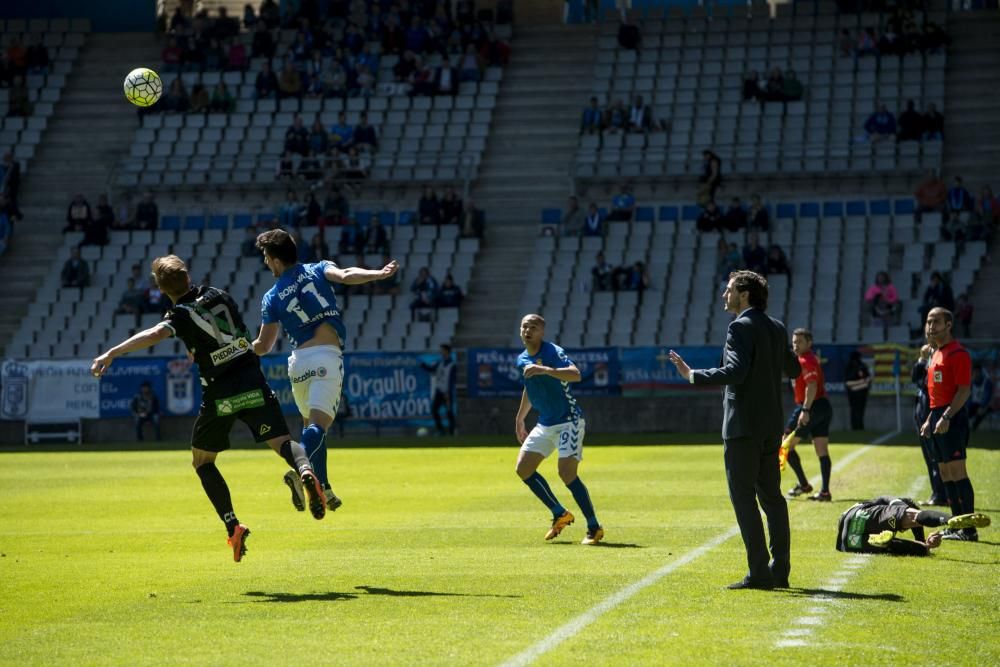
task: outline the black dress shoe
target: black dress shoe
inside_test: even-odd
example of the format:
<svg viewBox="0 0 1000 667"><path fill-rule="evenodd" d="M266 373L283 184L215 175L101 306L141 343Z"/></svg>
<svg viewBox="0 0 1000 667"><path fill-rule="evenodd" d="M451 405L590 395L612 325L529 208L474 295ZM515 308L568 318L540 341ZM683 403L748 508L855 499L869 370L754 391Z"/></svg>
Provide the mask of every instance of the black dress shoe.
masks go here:
<svg viewBox="0 0 1000 667"><path fill-rule="evenodd" d="M771 590L775 587L773 580L755 580L747 576L742 580L734 583L727 586L728 589L733 590L748 589Z"/></svg>
<svg viewBox="0 0 1000 667"><path fill-rule="evenodd" d="M785 579L775 580L774 587L779 588L785 589L790 588L789 581L786 577Z"/></svg>

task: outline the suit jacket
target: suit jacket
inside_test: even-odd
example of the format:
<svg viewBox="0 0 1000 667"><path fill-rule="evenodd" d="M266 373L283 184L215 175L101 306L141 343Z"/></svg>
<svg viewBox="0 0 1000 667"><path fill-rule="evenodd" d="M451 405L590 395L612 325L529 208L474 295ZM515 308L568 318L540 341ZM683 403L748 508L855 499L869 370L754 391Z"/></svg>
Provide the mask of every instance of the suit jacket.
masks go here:
<svg viewBox="0 0 1000 667"><path fill-rule="evenodd" d="M725 440L749 437L764 439L781 438L784 422L782 399L783 374L790 378L797 377L801 371L799 363L789 344L787 331L784 325L761 310L748 307L729 324L721 368L692 371L695 385L725 385L723 401L724 415L722 435Z"/></svg>

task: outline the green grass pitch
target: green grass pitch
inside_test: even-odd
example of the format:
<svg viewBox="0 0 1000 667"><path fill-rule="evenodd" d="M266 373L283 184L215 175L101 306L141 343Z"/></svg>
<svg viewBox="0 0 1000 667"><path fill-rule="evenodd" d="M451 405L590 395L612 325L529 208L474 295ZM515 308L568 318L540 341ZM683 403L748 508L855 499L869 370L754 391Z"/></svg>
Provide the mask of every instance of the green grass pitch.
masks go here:
<svg viewBox="0 0 1000 667"><path fill-rule="evenodd" d="M995 526L982 530L979 544L947 542L929 559L855 558L834 550L836 518L852 501L885 493L929 492L919 451L913 446L871 447L834 475L832 504L790 501L793 547L792 591L727 591L722 587L745 574L744 552L738 536L717 540L735 525L725 488L720 445L588 446L581 472L608 533L604 547L582 547L583 517L552 544L542 541L548 513L513 474L516 447L338 449L330 452L330 473L345 506L320 522L292 509L282 484L283 462L268 450L247 445L221 455L218 464L229 483L239 518L253 530L244 562L234 564L224 533L183 450L30 452L10 450L0 454L0 665L102 664L497 665L518 656L537 665L629 664L1000 664L1000 534ZM1000 523L1000 450L988 444L969 453L978 506ZM615 606L602 602L674 561L682 563ZM550 460L541 467L561 502L579 513ZM529 652L582 613L587 620L565 631L559 644ZM839 444L832 447L834 465L863 446ZM808 474L819 472L810 446L801 447Z"/></svg>

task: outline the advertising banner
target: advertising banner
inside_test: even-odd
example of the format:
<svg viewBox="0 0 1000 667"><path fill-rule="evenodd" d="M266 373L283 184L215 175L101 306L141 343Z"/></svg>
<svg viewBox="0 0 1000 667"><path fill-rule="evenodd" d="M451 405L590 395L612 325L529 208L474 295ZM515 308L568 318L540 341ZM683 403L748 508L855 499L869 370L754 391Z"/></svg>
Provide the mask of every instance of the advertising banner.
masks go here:
<svg viewBox="0 0 1000 667"><path fill-rule="evenodd" d="M100 414L100 381L90 373L90 360L31 361L21 362L8 360L4 362L2 370L3 392L0 402L0 419L24 419L35 422L56 422L81 418L98 418Z"/></svg>
<svg viewBox="0 0 1000 667"><path fill-rule="evenodd" d="M521 375L515 362L523 349L478 348L468 350L467 365L468 393L470 397L519 397L523 389ZM573 388L574 395L612 395L620 393L620 362L617 348L567 349L567 354L581 372L582 378L581 383L574 383Z"/></svg>
<svg viewBox="0 0 1000 667"><path fill-rule="evenodd" d="M126 417L131 415L131 401L144 382L149 382L155 395L159 398L161 413L165 415L196 415L200 405L201 393L196 366L188 358L130 357L117 358L100 379L100 398L101 418Z"/></svg>

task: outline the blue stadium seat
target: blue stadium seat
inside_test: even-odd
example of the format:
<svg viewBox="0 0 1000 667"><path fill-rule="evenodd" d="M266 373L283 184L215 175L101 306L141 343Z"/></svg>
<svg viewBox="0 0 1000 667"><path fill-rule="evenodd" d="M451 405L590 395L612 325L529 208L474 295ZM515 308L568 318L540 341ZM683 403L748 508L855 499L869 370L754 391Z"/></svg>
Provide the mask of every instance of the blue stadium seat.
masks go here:
<svg viewBox="0 0 1000 667"><path fill-rule="evenodd" d="M865 201L854 200L846 202L846 211L848 216L867 216L867 206Z"/></svg>
<svg viewBox="0 0 1000 667"><path fill-rule="evenodd" d="M897 215L904 215L913 214L915 209L914 201L908 198L906 199L897 199L894 203L894 213Z"/></svg>
<svg viewBox="0 0 1000 667"><path fill-rule="evenodd" d="M542 210L542 224L560 224L562 217L562 213L561 209L553 208L546 208Z"/></svg>
<svg viewBox="0 0 1000 667"><path fill-rule="evenodd" d="M653 207L637 207L635 217L635 221L640 222L653 222L655 210Z"/></svg>
<svg viewBox="0 0 1000 667"><path fill-rule="evenodd" d="M208 229L225 230L229 228L229 219L227 215L213 215L209 218L207 227Z"/></svg>
<svg viewBox="0 0 1000 667"><path fill-rule="evenodd" d="M204 230L206 223L206 219L204 215L189 215L184 218L183 230L195 230L199 231Z"/></svg>
<svg viewBox="0 0 1000 667"><path fill-rule="evenodd" d="M685 205L682 209L682 219L685 221L695 221L700 214L701 210L699 206L693 205Z"/></svg>
<svg viewBox="0 0 1000 667"><path fill-rule="evenodd" d="M356 211L353 216L359 224L363 227L367 227L372 219L373 214L369 211Z"/></svg>
<svg viewBox="0 0 1000 667"><path fill-rule="evenodd" d="M383 211L379 213L379 220L383 226L394 226L397 221L397 217L395 211Z"/></svg>
<svg viewBox="0 0 1000 667"><path fill-rule="evenodd" d="M869 203L869 207L871 215L890 215L890 200L874 200Z"/></svg>
<svg viewBox="0 0 1000 667"><path fill-rule="evenodd" d="M818 202L802 202L799 207L799 216L803 218L815 218L819 217L820 209Z"/></svg>
<svg viewBox="0 0 1000 667"><path fill-rule="evenodd" d="M398 218L398 224L403 225L408 225L412 224L415 217L415 211L408 210L406 211L400 211Z"/></svg>
<svg viewBox="0 0 1000 667"><path fill-rule="evenodd" d="M794 204L786 203L779 203L777 206L776 219L789 218L795 219L796 215L796 207Z"/></svg>
<svg viewBox="0 0 1000 667"><path fill-rule="evenodd" d="M163 230L172 231L180 230L181 226L181 221L179 216L167 215L163 215L160 220L159 229Z"/></svg>
<svg viewBox="0 0 1000 667"><path fill-rule="evenodd" d="M598 210L599 215L602 220L606 220L608 215L608 210L604 207L600 207Z"/></svg>
<svg viewBox="0 0 1000 667"><path fill-rule="evenodd" d="M270 213L259 213L257 216L257 224L264 224L269 223L275 219L274 214Z"/></svg>
<svg viewBox="0 0 1000 667"><path fill-rule="evenodd" d="M679 221L679 209L675 206L661 206L659 208L658 217L659 221Z"/></svg>
<svg viewBox="0 0 1000 667"><path fill-rule="evenodd" d="M843 217L844 213L844 204L840 201L836 201L832 202L823 202L823 218L836 218Z"/></svg>
<svg viewBox="0 0 1000 667"><path fill-rule="evenodd" d="M251 226L252 222L252 218L251 214L245 213L238 213L233 216L233 229L243 229Z"/></svg>

